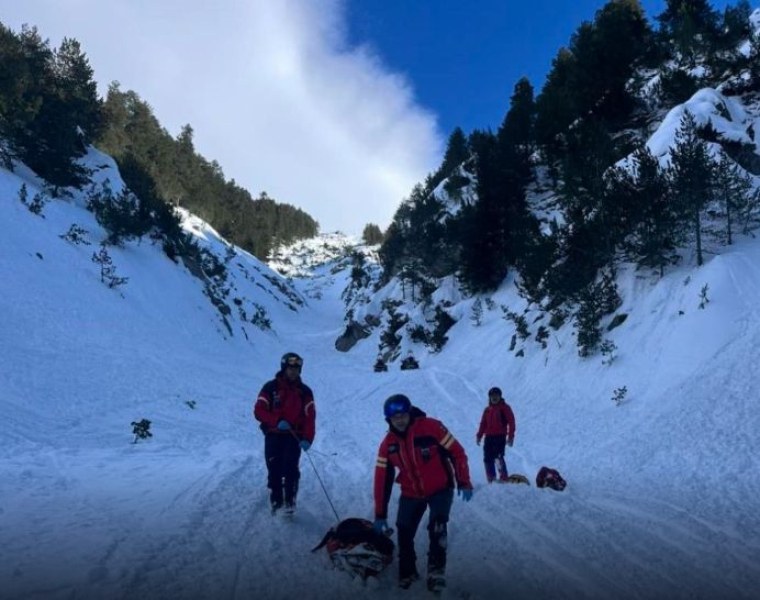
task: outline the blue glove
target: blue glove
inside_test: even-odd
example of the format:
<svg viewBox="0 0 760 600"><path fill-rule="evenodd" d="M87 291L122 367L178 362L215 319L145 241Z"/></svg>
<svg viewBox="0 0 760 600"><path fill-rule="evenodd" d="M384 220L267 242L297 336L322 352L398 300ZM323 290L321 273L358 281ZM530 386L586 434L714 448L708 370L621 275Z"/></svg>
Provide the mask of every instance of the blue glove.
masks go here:
<svg viewBox="0 0 760 600"><path fill-rule="evenodd" d="M310 449L311 445L310 441L305 440L301 440L300 442L300 446L303 451L307 451Z"/></svg>
<svg viewBox="0 0 760 600"><path fill-rule="evenodd" d="M373 525L373 529L378 533L384 533L388 528L386 519L375 519Z"/></svg>
<svg viewBox="0 0 760 600"><path fill-rule="evenodd" d="M281 431L286 431L291 429L291 425L285 420L280 420L277 425L277 429Z"/></svg>
<svg viewBox="0 0 760 600"><path fill-rule="evenodd" d="M458 495L462 496L463 501L468 502L472 499L473 494L473 490L471 489L464 489L460 488L459 490L458 488Z"/></svg>

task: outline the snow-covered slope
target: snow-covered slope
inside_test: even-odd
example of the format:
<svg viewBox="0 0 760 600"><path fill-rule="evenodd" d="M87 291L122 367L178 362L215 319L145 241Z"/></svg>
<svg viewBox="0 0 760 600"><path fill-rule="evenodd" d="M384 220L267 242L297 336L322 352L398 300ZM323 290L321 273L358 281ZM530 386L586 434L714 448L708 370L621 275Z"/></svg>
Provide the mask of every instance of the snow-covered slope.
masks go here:
<svg viewBox="0 0 760 600"><path fill-rule="evenodd" d="M328 262L289 284L251 258L236 252L228 270L235 293L264 307L273 327L264 331L236 317L231 336L196 278L146 241L108 250L127 284L114 290L103 285L90 258L95 246L74 245L57 237L78 222L96 245L104 234L80 200L51 200L38 217L17 200L20 178L3 170L0 174L0 283L0 339L0 440L0 598L320 598L396 598L395 564L366 586L331 568L325 554L309 552L338 517L373 517L371 491L376 449L385 429L380 407L388 395L403 392L431 415L442 419L466 448L476 489L471 503L456 499L449 526L448 596L466 598L753 598L760 583L759 546L752 533L760 528L760 412L756 410L760 356L760 242L746 237L698 270L689 261L660 279L623 269L619 278L627 321L604 335L617 345L613 362L578 358L569 324L552 333L545 350L533 339L521 342L522 358L508 349L514 326L502 318L501 305L524 308L509 281L495 293L478 326L469 317L474 299L462 298L451 285L441 290L460 317L440 355L420 355L420 370L372 373L378 332L346 353L335 352L334 341L342 330L351 263ZM305 357L304 379L316 391L317 439L303 459L298 515L293 523L275 522L269 514L262 437L249 412L259 387L275 373L282 352L293 350ZM569 484L563 493L522 486L487 486L475 435L489 386L500 385L517 416L517 439L507 458L509 469L532 478L543 464L559 469ZM206 225L188 216L184 224L212 245L221 243ZM133 444L132 421L150 420L153 437ZM416 540L421 569L425 569L426 535L424 521ZM430 596L421 583L403 594L411 599ZM298 305L299 288L321 290ZM619 403L612 398L622 386L628 391ZM699 309L705 285L709 302Z"/></svg>

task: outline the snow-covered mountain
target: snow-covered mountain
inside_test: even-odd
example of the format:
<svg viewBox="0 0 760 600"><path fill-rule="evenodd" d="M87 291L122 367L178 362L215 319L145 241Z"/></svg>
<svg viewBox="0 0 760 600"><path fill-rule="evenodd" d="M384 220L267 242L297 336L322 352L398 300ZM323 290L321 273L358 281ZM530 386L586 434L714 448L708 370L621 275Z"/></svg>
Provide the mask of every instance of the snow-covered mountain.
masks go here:
<svg viewBox="0 0 760 600"><path fill-rule="evenodd" d="M438 251L451 253L447 265L449 276L434 278L430 273L436 271L429 265L416 265L409 240L428 226L424 219L412 226L408 215L393 225L406 230L405 237L399 234L394 244L407 248L397 252L394 266L399 277L388 278L370 294L357 295L348 302L348 321L365 331L376 329L377 364L397 364L412 356L418 363L445 346L449 327L455 322L480 318L484 303L489 310L499 309L512 324L511 349L520 356L526 352L525 343L532 339L544 348L555 327L548 327L552 312L560 302L555 298L531 296L529 303L516 293L515 280L511 274L502 287L512 294L505 304L490 296L468 299L457 282L455 273L463 267L450 259L458 256L456 244L449 248L435 240L429 243ZM688 114L706 139L707 154L721 170L730 170L739 178L746 181L749 190L738 220L744 235L753 235L760 225L760 113L760 98L747 70L740 69L713 87L701 88L683 103L668 108L662 103L659 71L642 69L630 83L635 90L642 109L637 122L618 135L640 140L664 170L671 166L680 131ZM417 210L429 220L442 224L457 217L463 207L477 202L477 180L472 163L478 158L473 156L428 193L420 189L407 200L405 216ZM527 187L526 204L546 237L566 222L560 198L561 186L548 175L549 168L537 151L532 164L535 180ZM705 207L700 242L708 253L720 255L727 251L726 221L731 223L725 201L716 195ZM616 167L634 174L638 168L637 154L633 152L608 169ZM579 311L577 300L563 297L561 309L571 321ZM693 243L686 243L677 256L688 265L694 264ZM696 60L690 71L695 78L704 77L707 70L706 60ZM608 262L624 273L635 267L617 256ZM752 27L760 35L760 8L749 17ZM603 317L603 326L623 317L620 311ZM742 43L737 50L746 57L750 56L749 43ZM624 276L616 284L619 291L628 286ZM605 336L608 346L615 343L614 336ZM594 267L599 281L604 277L600 270ZM644 268L638 277L648 278ZM623 294L626 304L632 299Z"/></svg>
<svg viewBox="0 0 760 600"><path fill-rule="evenodd" d="M754 598L759 581L758 546L751 533L760 527L760 456L757 364L760 360L760 241L746 236L698 269L688 261L659 279L625 268L619 275L625 323L606 333L617 349L586 360L578 357L569 323L553 330L544 347L533 339L520 341L521 357L509 348L515 325L505 319L501 305L520 312L523 302L508 279L484 304L479 319L473 319L475 298L465 298L449 280L436 293L460 319L447 331L449 341L438 354L418 353L419 370L372 372L380 329L344 353L333 347L344 326L346 292L352 281L351 243L331 241L339 250L306 269L308 276L287 278L222 241L206 224L186 214L183 227L227 263L223 313L208 297L208 283L145 239L107 248L125 284L109 289L91 258L105 234L78 196L46 201L37 215L18 199L24 183L31 198L42 192L31 174L21 168L0 172L0 264L2 331L0 389L3 417L0 427L0 598L322 598L396 598L395 564L365 585L332 568L325 554L309 552L338 517L373 517L371 489L376 450L385 429L381 408L385 397L399 392L450 427L467 451L476 493L471 503L455 501L450 524L447 596L465 598ZM269 513L262 436L250 413L258 388L275 373L282 353L293 350L305 357L304 378L317 395L317 439L303 461L298 513L293 524L273 520ZM543 464L558 469L569 483L565 492L486 484L476 434L488 387L500 385L517 416L517 439L506 460L511 471L533 478ZM134 443L133 422L149 419L153 436ZM91 158L112 181L119 181L113 163L92 151ZM77 223L90 246L60 238ZM425 526L416 537L420 566L426 562ZM429 597L422 583L404 593L410 598ZM397 281L361 305L380 302ZM256 305L265 321L251 322Z"/></svg>
<svg viewBox="0 0 760 600"><path fill-rule="evenodd" d="M202 250L194 260L173 258L150 236L102 246L108 234L87 207L89 195L107 184L118 194L124 187L112 158L91 149L84 162L93 172L93 188L52 199L24 164L0 172L0 407L0 599L73 598L397 598L396 564L364 583L333 568L324 552L310 552L330 526L347 517L373 518L372 486L377 447L386 430L381 404L390 394L403 393L430 415L441 419L466 449L475 490L472 502L454 501L448 535L448 598L752 599L760 584L759 544L753 535L760 527L760 413L757 409L760 354L760 242L754 234L737 236L734 245L709 247L701 268L686 247L681 262L660 276L622 263L615 276L623 303L603 321L606 345L600 354L579 358L572 321L553 323L518 293L512 274L489 296L470 297L448 276L426 294L395 278L383 283L375 249L336 232L278 250L268 265L229 244L201 219L182 212L182 227ZM254 399L288 350L305 357L303 376L316 395L317 433L313 447L302 458L298 511L293 523L273 519L269 512L262 435L251 414ZM487 484L475 436L490 386L501 387L518 420L515 444L506 457L509 470L532 479L543 465L558 469L569 485L562 493L530 486ZM653 124L648 147L666 162L679 117L687 108L700 123L711 122L717 139L754 144L758 155L759 106L718 89L703 90ZM435 190L447 219L474 197L471 182L452 197L444 183ZM386 372L373 370L394 318L405 323ZM427 535L423 524L416 538L420 570L425 567ZM550 194L538 191L532 201L552 219ZM402 593L408 598L430 598L422 582ZM337 351L351 323L365 328ZM134 424L149 420L150 437L135 436ZM399 363L412 354L420 368L402 371ZM389 513L395 519L397 489Z"/></svg>

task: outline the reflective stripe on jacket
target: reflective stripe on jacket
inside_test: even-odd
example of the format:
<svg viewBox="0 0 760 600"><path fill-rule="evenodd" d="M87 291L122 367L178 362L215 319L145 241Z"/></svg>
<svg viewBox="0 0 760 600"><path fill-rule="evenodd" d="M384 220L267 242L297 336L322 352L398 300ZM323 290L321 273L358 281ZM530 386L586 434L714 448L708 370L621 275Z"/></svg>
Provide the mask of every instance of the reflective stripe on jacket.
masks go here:
<svg viewBox="0 0 760 600"><path fill-rule="evenodd" d="M458 487L464 489L471 489L467 457L463 447L440 421L425 416L419 409L413 408L411 421L404 435L391 428L380 445L375 469L374 486L375 513L377 518L386 518L388 503L394 478L400 484L402 497L424 498L448 488Z"/></svg>
<svg viewBox="0 0 760 600"><path fill-rule="evenodd" d="M279 432L276 425L281 419L288 422L299 439L313 442L315 435L315 424L316 412L312 390L299 379L291 383L282 373L278 373L274 379L266 383L260 391L254 406L254 417L261 423L262 429L265 433ZM283 431L284 435L293 435L288 431Z"/></svg>

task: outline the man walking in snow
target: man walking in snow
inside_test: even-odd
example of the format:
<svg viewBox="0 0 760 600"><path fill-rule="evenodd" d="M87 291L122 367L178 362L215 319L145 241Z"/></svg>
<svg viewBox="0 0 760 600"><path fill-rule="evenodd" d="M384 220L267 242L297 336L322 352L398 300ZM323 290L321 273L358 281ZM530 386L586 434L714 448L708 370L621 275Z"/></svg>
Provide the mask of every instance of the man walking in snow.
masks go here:
<svg viewBox="0 0 760 600"><path fill-rule="evenodd" d="M387 511L396 472L401 488L396 524L398 535L399 561L399 587L408 588L418 577L414 539L425 510L429 510L428 521L429 545L427 569L427 586L432 591L440 591L445 585L447 534L447 524L453 499L455 483L465 502L471 500L473 491L469 476L467 457L463 447L440 421L427 417L423 411L413 406L407 396L398 393L385 400L384 414L390 428L379 448L374 478L375 529L383 532L387 527Z"/></svg>
<svg viewBox="0 0 760 600"><path fill-rule="evenodd" d="M484 410L476 437L476 442L478 446L485 435L483 449L484 461L487 480L489 484L494 481L498 470L499 482L506 482L508 478L508 473L504 456L506 445L512 447L515 433L515 419L512 409L504 400L500 388L492 387L488 393L488 405Z"/></svg>
<svg viewBox="0 0 760 600"><path fill-rule="evenodd" d="M315 405L312 391L300 378L303 360L297 353L289 352L282 356L279 370L274 379L266 383L260 391L254 406L254 418L260 422L260 427L265 435L265 456L268 473L268 483L272 513L277 513L283 506L286 514L294 513L300 475L299 466L301 451L308 451L315 437Z"/></svg>

